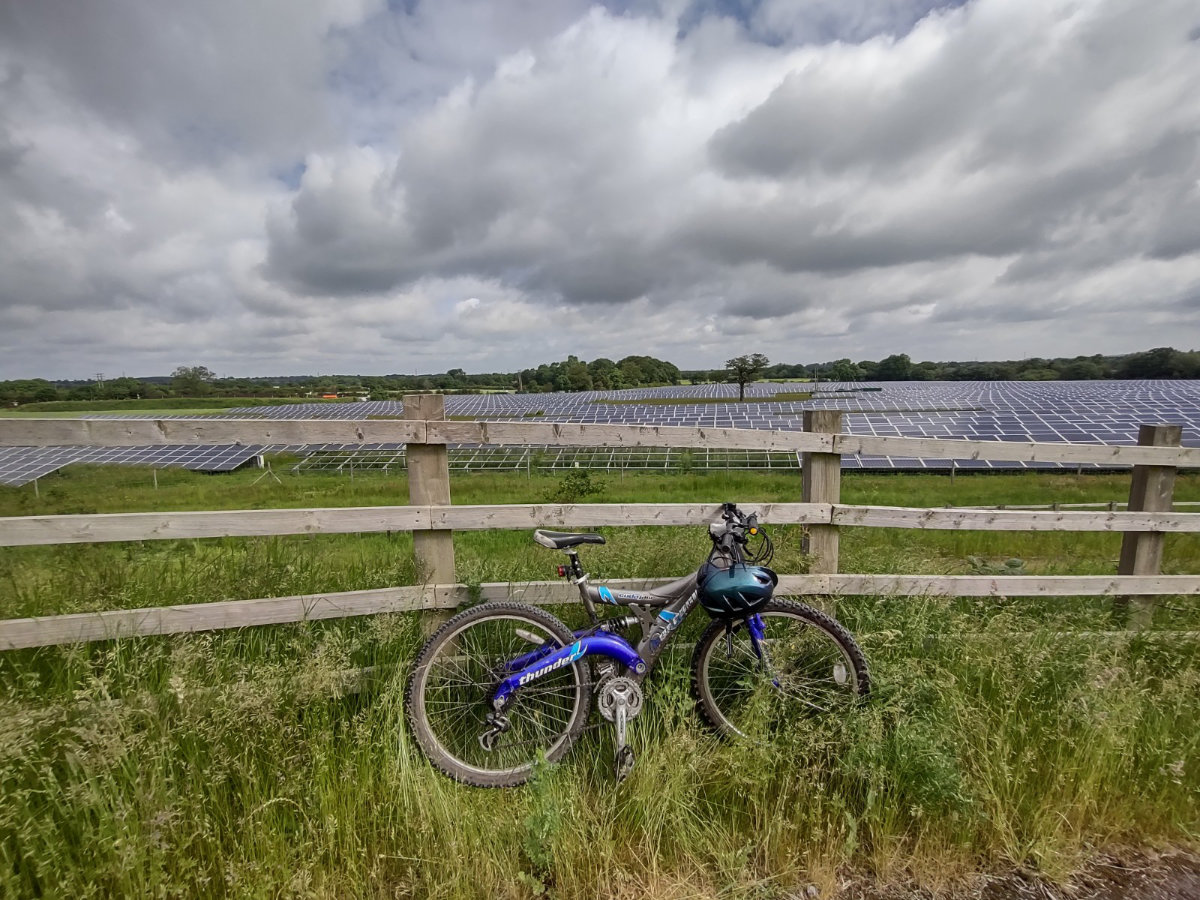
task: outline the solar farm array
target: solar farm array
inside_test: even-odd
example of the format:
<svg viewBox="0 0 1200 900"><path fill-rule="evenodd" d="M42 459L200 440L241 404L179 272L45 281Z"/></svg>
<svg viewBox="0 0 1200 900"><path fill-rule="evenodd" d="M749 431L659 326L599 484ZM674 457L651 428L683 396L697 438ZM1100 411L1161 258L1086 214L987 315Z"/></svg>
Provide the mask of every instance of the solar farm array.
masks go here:
<svg viewBox="0 0 1200 900"><path fill-rule="evenodd" d="M813 385L760 383L747 387L747 398L758 402L738 403L736 385L703 385L564 394L489 394L445 397L447 416L486 420L714 427L800 430L805 409L843 410L843 431L858 435L891 435L979 440L1135 444L1139 424L1181 423L1186 446L1200 446L1200 381L1090 381L1086 382L913 382L858 384L821 383L810 400L772 400L776 394L812 390ZM132 463L216 471L235 469L264 453L289 452L303 457L295 469L361 470L404 466L403 445L264 446L260 447L46 448L0 448L0 484L21 485L73 462ZM457 469L553 469L580 466L611 468L776 468L797 466L794 454L691 450L628 450L538 447L509 448L464 446L450 448L452 466ZM336 404L321 403L232 409L219 414L223 418L355 419L403 415L399 400ZM843 457L844 469L945 470L949 469L1078 468L1072 464L878 457ZM161 415L95 414L89 418L173 418Z"/></svg>

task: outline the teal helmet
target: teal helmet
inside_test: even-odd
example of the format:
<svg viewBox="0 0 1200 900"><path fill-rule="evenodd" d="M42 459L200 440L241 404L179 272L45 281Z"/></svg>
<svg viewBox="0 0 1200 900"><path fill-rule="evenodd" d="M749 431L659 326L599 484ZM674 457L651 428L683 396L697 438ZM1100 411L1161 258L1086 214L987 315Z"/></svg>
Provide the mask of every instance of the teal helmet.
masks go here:
<svg viewBox="0 0 1200 900"><path fill-rule="evenodd" d="M726 618L753 614L760 609L771 599L779 577L768 567L741 564L722 565L723 560L710 559L697 572L697 582L700 604L713 616Z"/></svg>

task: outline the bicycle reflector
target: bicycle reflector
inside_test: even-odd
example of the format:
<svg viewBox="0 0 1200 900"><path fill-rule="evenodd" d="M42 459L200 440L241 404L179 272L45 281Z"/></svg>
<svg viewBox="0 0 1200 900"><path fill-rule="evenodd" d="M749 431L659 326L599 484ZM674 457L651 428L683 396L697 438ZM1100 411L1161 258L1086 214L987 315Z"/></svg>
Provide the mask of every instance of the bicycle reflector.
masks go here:
<svg viewBox="0 0 1200 900"><path fill-rule="evenodd" d="M558 565L556 568L558 577L566 577L568 573L567 571L567 567L563 565Z"/></svg>

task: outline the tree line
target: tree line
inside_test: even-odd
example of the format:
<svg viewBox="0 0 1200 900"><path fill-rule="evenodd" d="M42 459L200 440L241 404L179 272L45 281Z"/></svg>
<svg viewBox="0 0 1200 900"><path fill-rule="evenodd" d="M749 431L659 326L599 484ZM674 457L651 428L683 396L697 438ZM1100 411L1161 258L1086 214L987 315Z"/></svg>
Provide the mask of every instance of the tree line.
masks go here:
<svg viewBox="0 0 1200 900"><path fill-rule="evenodd" d="M841 359L819 363L777 364L764 366L758 374L765 380L800 378L827 381L1019 381L1134 379L1200 379L1200 351L1182 351L1167 347L1123 355L1101 355L997 361L914 362L907 354L895 354L878 361ZM729 364L725 369L683 371L684 378L694 381L729 380Z"/></svg>
<svg viewBox="0 0 1200 900"><path fill-rule="evenodd" d="M8 406L39 402L190 398L306 398L330 395L387 399L409 392L477 393L489 390L519 390L529 392L608 390L635 387L680 384L681 372L674 364L648 356L628 356L616 362L603 357L586 363L571 355L565 360L518 371L468 374L460 367L436 374L278 376L245 378L220 377L206 366L179 366L170 376L132 377L53 382L45 379L0 380L0 404Z"/></svg>
<svg viewBox="0 0 1200 900"><path fill-rule="evenodd" d="M0 403L6 406L64 400L88 401L193 397L303 398L329 394L384 399L415 391L475 393L487 390L518 390L528 392L587 391L714 381L744 384L757 379L803 379L840 382L873 381L968 380L973 381L1143 379L1200 379L1200 351L1182 351L1169 347L1122 355L1101 355L998 361L913 362L907 354L895 354L878 361L841 359L825 362L768 365L761 353L730 360L723 370L681 370L672 363L649 356L628 356L618 361L602 358L586 362L575 357L514 372L469 374L459 367L440 374L406 375L331 375L240 378L220 377L205 366L180 366L169 376L61 381L30 379L0 381ZM746 360L756 364L747 371Z"/></svg>

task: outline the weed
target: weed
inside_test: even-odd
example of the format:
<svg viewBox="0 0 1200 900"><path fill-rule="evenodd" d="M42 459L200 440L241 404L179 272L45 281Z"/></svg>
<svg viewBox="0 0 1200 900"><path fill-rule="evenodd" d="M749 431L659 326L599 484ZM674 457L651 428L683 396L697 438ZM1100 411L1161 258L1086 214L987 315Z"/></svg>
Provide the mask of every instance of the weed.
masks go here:
<svg viewBox="0 0 1200 900"><path fill-rule="evenodd" d="M605 481L596 475L592 470L584 468L570 469L560 480L552 492L548 494L547 499L557 503L575 503L603 493L606 487Z"/></svg>

